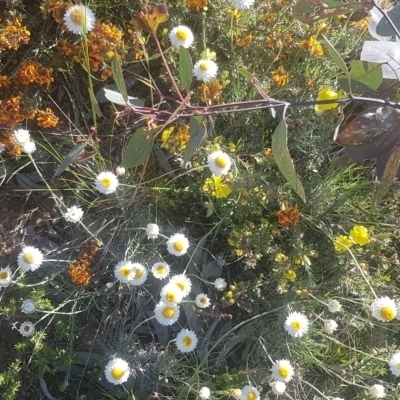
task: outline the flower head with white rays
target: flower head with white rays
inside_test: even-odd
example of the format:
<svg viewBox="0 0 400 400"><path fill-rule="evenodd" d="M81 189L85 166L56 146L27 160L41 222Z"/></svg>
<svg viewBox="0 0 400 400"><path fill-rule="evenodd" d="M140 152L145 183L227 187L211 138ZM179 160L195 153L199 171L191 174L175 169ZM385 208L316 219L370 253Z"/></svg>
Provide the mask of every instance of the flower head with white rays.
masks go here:
<svg viewBox="0 0 400 400"><path fill-rule="evenodd" d="M193 331L186 329L182 329L179 333L176 338L176 343L178 350L182 352L183 353L188 353L192 351L196 348L198 340L196 335Z"/></svg>
<svg viewBox="0 0 400 400"><path fill-rule="evenodd" d="M176 285L172 283L169 283L163 287L160 293L160 295L161 301L168 305L174 304L178 304L182 301L183 297L183 293L182 292L177 285Z"/></svg>
<svg viewBox="0 0 400 400"><path fill-rule="evenodd" d="M179 46L185 47L183 48L188 48L193 44L194 38L192 31L187 27L182 25L181 25L172 29L170 33L169 32L169 37L172 46L178 49L181 47Z"/></svg>
<svg viewBox="0 0 400 400"><path fill-rule="evenodd" d="M231 6L239 10L249 9L254 4L255 0L230 0L230 2Z"/></svg>
<svg viewBox="0 0 400 400"><path fill-rule="evenodd" d="M167 263L163 262L157 262L152 266L151 270L153 274L156 279L164 279L169 276L170 271L170 267Z"/></svg>
<svg viewBox="0 0 400 400"><path fill-rule="evenodd" d="M291 364L288 360L278 360L273 364L272 369L272 373L273 379L274 379L280 382L289 382L292 378L294 374L294 370L292 365Z"/></svg>
<svg viewBox="0 0 400 400"><path fill-rule="evenodd" d="M325 320L324 323L324 329L328 334L332 334L333 332L337 330L338 326L338 324L333 320Z"/></svg>
<svg viewBox="0 0 400 400"><path fill-rule="evenodd" d="M218 150L208 155L208 166L212 173L217 176L224 175L226 175L229 171L231 167L231 160L229 156L224 152L220 150Z"/></svg>
<svg viewBox="0 0 400 400"><path fill-rule="evenodd" d="M370 307L370 311L373 317L383 322L387 322L392 320L396 317L397 313L397 307L395 301L385 296L386 297L381 297L374 300Z"/></svg>
<svg viewBox="0 0 400 400"><path fill-rule="evenodd" d="M199 393L199 397L201 400L205 400L210 399L211 395L211 391L209 387L204 386L200 388Z"/></svg>
<svg viewBox="0 0 400 400"><path fill-rule="evenodd" d="M0 287L5 287L9 286L12 281L12 273L10 268L8 267L4 268L0 268Z"/></svg>
<svg viewBox="0 0 400 400"><path fill-rule="evenodd" d="M103 194L107 194L107 195L115 192L119 184L117 176L114 173L107 171L98 174L95 181L96 190Z"/></svg>
<svg viewBox="0 0 400 400"><path fill-rule="evenodd" d="M155 239L158 237L159 233L159 227L158 225L153 223L149 223L146 227L146 233L148 237L148 239Z"/></svg>
<svg viewBox="0 0 400 400"><path fill-rule="evenodd" d="M19 129L14 131L14 139L18 144L22 145L29 141L30 141L30 134L28 130L23 129Z"/></svg>
<svg viewBox="0 0 400 400"><path fill-rule="evenodd" d="M185 297L190 293L192 285L191 280L184 274L180 274L172 277L171 276L170 283L174 284L179 287L179 288L182 292L184 298Z"/></svg>
<svg viewBox="0 0 400 400"><path fill-rule="evenodd" d="M376 398L384 398L386 395L384 386L380 384L375 384L369 388L369 391L370 395Z"/></svg>
<svg viewBox="0 0 400 400"><path fill-rule="evenodd" d="M217 278L214 282L214 286L218 291L222 291L227 287L227 283L225 279L221 278Z"/></svg>
<svg viewBox="0 0 400 400"><path fill-rule="evenodd" d="M230 394L233 398L237 399L240 399L241 393L241 389L237 388L230 390Z"/></svg>
<svg viewBox="0 0 400 400"><path fill-rule="evenodd" d="M195 65L194 66L193 73L195 77L199 80L204 82L208 82L211 80L216 77L218 71L218 67L216 63L212 60L207 59L204 59L197 61Z"/></svg>
<svg viewBox="0 0 400 400"><path fill-rule="evenodd" d="M250 385L245 385L241 391L241 394L239 398L241 400L258 400L260 399L260 395L258 390L254 387Z"/></svg>
<svg viewBox="0 0 400 400"><path fill-rule="evenodd" d="M35 248L31 246L25 246L21 252L18 256L18 263L19 267L26 272L29 271L34 271L39 268L42 264L43 260L43 255L40 250Z"/></svg>
<svg viewBox="0 0 400 400"><path fill-rule="evenodd" d="M338 301L333 299L329 301L327 305L329 311L333 313L341 311L342 307L341 303Z"/></svg>
<svg viewBox="0 0 400 400"><path fill-rule="evenodd" d="M197 295L195 299L195 303L197 307L202 308L206 308L210 306L210 300L206 294L202 293L198 295Z"/></svg>
<svg viewBox="0 0 400 400"><path fill-rule="evenodd" d="M82 218L83 214L83 210L80 207L74 206L68 208L65 214L65 217L66 221L75 223L79 222Z"/></svg>
<svg viewBox="0 0 400 400"><path fill-rule="evenodd" d="M301 337L305 334L307 333L309 326L309 321L305 315L301 313L296 312L292 312L287 318L284 324L284 327L288 334L289 334L293 337L297 338Z"/></svg>
<svg viewBox="0 0 400 400"><path fill-rule="evenodd" d="M178 305L174 304L172 305L168 305L162 302L159 302L156 307L154 313L155 311L155 317L157 321L158 322L162 325L166 326L174 324L179 318L180 312Z"/></svg>
<svg viewBox="0 0 400 400"><path fill-rule="evenodd" d="M169 253L176 256L180 256L184 255L189 247L189 242L186 236L182 234L178 233L173 235L168 239L167 244L167 249Z"/></svg>
<svg viewBox="0 0 400 400"><path fill-rule="evenodd" d="M130 279L127 283L133 286L137 286L141 285L147 280L148 274L148 270L142 265L138 263L134 263L132 264L133 268L133 272L132 279Z"/></svg>
<svg viewBox="0 0 400 400"><path fill-rule="evenodd" d="M66 12L63 19L66 26L68 30L76 34L82 35L92 30L94 26L95 22L95 16L92 10L88 7L84 5L74 5L69 8Z"/></svg>
<svg viewBox="0 0 400 400"><path fill-rule="evenodd" d="M135 270L133 264L129 261L128 260L124 260L124 261L119 262L116 266L114 270L114 274L118 281L122 283L128 283L133 279L135 274Z"/></svg>
<svg viewBox="0 0 400 400"><path fill-rule="evenodd" d="M283 382L278 381L274 381L270 383L271 389L274 394L279 396L280 395L284 394L286 390L286 384Z"/></svg>
<svg viewBox="0 0 400 400"><path fill-rule="evenodd" d="M23 336L28 337L33 335L35 331L35 327L33 323L27 321L22 323L21 324L19 330L19 331Z"/></svg>
<svg viewBox="0 0 400 400"><path fill-rule="evenodd" d="M36 146L34 142L29 140L23 144L22 145L22 151L27 154L31 154L36 150Z"/></svg>
<svg viewBox="0 0 400 400"><path fill-rule="evenodd" d="M36 311L36 305L34 301L29 299L28 299L23 302L21 307L21 311L26 314L30 314Z"/></svg>
<svg viewBox="0 0 400 400"><path fill-rule="evenodd" d="M400 352L396 352L390 359L389 362L389 366L392 373L394 375L399 378L400 374Z"/></svg>
<svg viewBox="0 0 400 400"><path fill-rule="evenodd" d="M130 374L130 370L129 366L127 362L120 358L115 358L110 360L106 366L104 371L107 381L115 385L125 383L128 379Z"/></svg>

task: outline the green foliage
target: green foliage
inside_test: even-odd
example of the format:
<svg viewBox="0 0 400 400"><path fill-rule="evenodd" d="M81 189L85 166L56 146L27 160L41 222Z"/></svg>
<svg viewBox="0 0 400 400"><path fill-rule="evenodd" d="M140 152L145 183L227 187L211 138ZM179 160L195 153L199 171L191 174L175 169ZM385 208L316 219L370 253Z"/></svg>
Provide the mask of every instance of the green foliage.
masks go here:
<svg viewBox="0 0 400 400"><path fill-rule="evenodd" d="M8 366L6 370L0 373L0 387L5 389L1 397L5 400L15 400L19 390L22 384L21 378L19 373L21 368L22 361L17 359Z"/></svg>

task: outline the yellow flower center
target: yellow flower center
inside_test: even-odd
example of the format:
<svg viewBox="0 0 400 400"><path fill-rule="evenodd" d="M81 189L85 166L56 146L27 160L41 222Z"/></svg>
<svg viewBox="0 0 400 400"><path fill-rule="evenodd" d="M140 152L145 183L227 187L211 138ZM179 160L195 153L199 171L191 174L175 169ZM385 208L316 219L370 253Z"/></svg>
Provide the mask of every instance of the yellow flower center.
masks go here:
<svg viewBox="0 0 400 400"><path fill-rule="evenodd" d="M186 287L185 283L181 282L176 282L176 285L181 289L179 290L184 291Z"/></svg>
<svg viewBox="0 0 400 400"><path fill-rule="evenodd" d="M176 302L176 295L173 293L167 293L165 297L168 302Z"/></svg>
<svg viewBox="0 0 400 400"><path fill-rule="evenodd" d="M294 329L296 331L300 330L302 326L300 321L293 321L291 324L292 329Z"/></svg>
<svg viewBox="0 0 400 400"><path fill-rule="evenodd" d="M109 188L111 185L111 180L108 178L103 178L101 181L102 186L107 187L105 188Z"/></svg>
<svg viewBox="0 0 400 400"><path fill-rule="evenodd" d="M218 168L225 168L227 165L227 161L226 157L222 156L217 156L215 160L215 163Z"/></svg>
<svg viewBox="0 0 400 400"><path fill-rule="evenodd" d="M380 316L386 321L390 321L394 319L396 315L396 309L390 306L383 306L380 311Z"/></svg>
<svg viewBox="0 0 400 400"><path fill-rule="evenodd" d="M248 393L247 398L247 400L255 400L257 399L257 395L253 392L249 392L251 393Z"/></svg>
<svg viewBox="0 0 400 400"><path fill-rule="evenodd" d="M130 267L126 266L125 266L120 269L120 270L121 275L124 277L130 276L129 275L131 271Z"/></svg>
<svg viewBox="0 0 400 400"><path fill-rule="evenodd" d="M287 378L290 374L290 371L288 367L286 366L280 366L278 370L278 374L283 378Z"/></svg>
<svg viewBox="0 0 400 400"><path fill-rule="evenodd" d="M30 264L32 264L34 260L34 258L32 254L31 253L27 253L23 255L23 259L25 263Z"/></svg>
<svg viewBox="0 0 400 400"><path fill-rule="evenodd" d="M80 26L84 28L86 27L86 14L85 9L79 8L77 8L71 12L70 17L72 22L76 25Z"/></svg>
<svg viewBox="0 0 400 400"><path fill-rule="evenodd" d="M191 337L187 336L185 337L184 337L182 341L182 345L185 347L189 347L191 346L193 341Z"/></svg>
<svg viewBox="0 0 400 400"><path fill-rule="evenodd" d="M31 328L29 327L31 326L25 325L27 326L23 326L25 327L23 328L25 332L29 332Z"/></svg>
<svg viewBox="0 0 400 400"><path fill-rule="evenodd" d="M162 313L165 318L173 318L175 314L175 311L173 307L168 306L163 309Z"/></svg>
<svg viewBox="0 0 400 400"><path fill-rule="evenodd" d="M112 377L116 380L120 380L123 376L125 372L125 370L121 368L115 367L113 369L112 367L111 373Z"/></svg>
<svg viewBox="0 0 400 400"><path fill-rule="evenodd" d="M174 250L179 252L183 251L185 247L185 243L183 241L179 241L179 240L175 242L174 242L173 246Z"/></svg>
<svg viewBox="0 0 400 400"><path fill-rule="evenodd" d="M178 30L176 33L176 35L178 39L178 40L183 41L187 40L188 36L186 31L184 30Z"/></svg>
<svg viewBox="0 0 400 400"><path fill-rule="evenodd" d="M143 271L139 269L136 269L135 272L135 279L140 279L143 275Z"/></svg>
<svg viewBox="0 0 400 400"><path fill-rule="evenodd" d="M200 70L204 72L208 71L208 68L209 66L207 61L202 61L204 62L201 62L199 66Z"/></svg>
<svg viewBox="0 0 400 400"><path fill-rule="evenodd" d="M2 280L7 278L8 277L8 273L7 271L4 271L0 272L0 279Z"/></svg>
<svg viewBox="0 0 400 400"><path fill-rule="evenodd" d="M166 271L166 270L165 266L158 266L157 269L156 268L158 274L160 274L160 275L165 273Z"/></svg>

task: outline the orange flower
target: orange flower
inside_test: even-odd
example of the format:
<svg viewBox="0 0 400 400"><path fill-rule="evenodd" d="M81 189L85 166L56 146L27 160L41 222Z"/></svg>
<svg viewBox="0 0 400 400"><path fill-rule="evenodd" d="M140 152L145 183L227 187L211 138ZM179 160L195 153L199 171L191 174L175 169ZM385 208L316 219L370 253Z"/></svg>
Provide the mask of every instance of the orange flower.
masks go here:
<svg viewBox="0 0 400 400"><path fill-rule="evenodd" d="M276 216L278 217L278 223L287 227L294 225L298 222L300 215L297 205L294 206L296 207L291 208L286 205L288 204L283 203L282 205L282 209L276 212Z"/></svg>
<svg viewBox="0 0 400 400"><path fill-rule="evenodd" d="M241 38L237 37L235 39L235 44L240 47L245 47L249 45L251 43L252 39L252 35L251 33Z"/></svg>
<svg viewBox="0 0 400 400"><path fill-rule="evenodd" d="M53 81L53 75L52 77L53 69L51 68L44 68L39 62L32 60L25 60L21 65L19 69L14 76L14 82L18 85L25 86L31 83L37 83L41 85L46 84L48 87Z"/></svg>
<svg viewBox="0 0 400 400"><path fill-rule="evenodd" d="M217 78L213 78L211 82L201 84L199 88L200 92L200 100L207 104L212 104L212 102L219 104L221 100L222 88L223 88L218 79Z"/></svg>
<svg viewBox="0 0 400 400"><path fill-rule="evenodd" d="M0 100L0 124L7 124L11 128L15 127L18 123L27 119L31 119L35 117L36 111L34 110L30 110L26 111L21 104L20 96L12 96L2 100Z"/></svg>
<svg viewBox="0 0 400 400"><path fill-rule="evenodd" d="M86 245L79 255L78 260L70 265L69 269L69 273L71 280L75 285L82 286L87 286L89 283L92 275L91 272L91 267L95 256L99 248L97 242L94 240L90 240Z"/></svg>
<svg viewBox="0 0 400 400"><path fill-rule="evenodd" d="M58 123L59 119L53 112L50 108L46 108L44 111L40 111L40 114L36 119L39 126L47 128L55 127Z"/></svg>
<svg viewBox="0 0 400 400"><path fill-rule="evenodd" d="M21 44L27 44L30 39L30 33L25 26L22 26L22 16L18 15L11 15L10 19L5 21L1 23L0 28L0 51L12 49L17 50Z"/></svg>
<svg viewBox="0 0 400 400"><path fill-rule="evenodd" d="M195 8L198 12L201 8L202 10L205 9L208 5L208 0L186 0L187 5L190 7Z"/></svg>
<svg viewBox="0 0 400 400"><path fill-rule="evenodd" d="M4 147L5 152L10 155L15 157L20 155L21 153L21 147L13 138L13 131L5 130L0 130L0 147Z"/></svg>
<svg viewBox="0 0 400 400"><path fill-rule="evenodd" d="M288 74L282 66L271 72L273 82L279 87L282 87L288 84L290 80L290 77L289 72Z"/></svg>

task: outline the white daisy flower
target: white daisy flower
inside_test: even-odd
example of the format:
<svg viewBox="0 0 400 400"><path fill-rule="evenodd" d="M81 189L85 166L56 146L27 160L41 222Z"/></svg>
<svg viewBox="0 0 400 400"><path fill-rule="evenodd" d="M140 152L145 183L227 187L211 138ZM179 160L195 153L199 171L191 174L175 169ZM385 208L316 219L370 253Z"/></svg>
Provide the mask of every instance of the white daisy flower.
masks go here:
<svg viewBox="0 0 400 400"><path fill-rule="evenodd" d="M389 362L389 366L392 373L394 375L399 378L400 374L400 352L396 352L390 359Z"/></svg>
<svg viewBox="0 0 400 400"><path fill-rule="evenodd" d="M31 246L26 246L18 256L18 263L19 267L26 272L29 271L34 271L40 267L43 261L43 255L40 250L35 248Z"/></svg>
<svg viewBox="0 0 400 400"><path fill-rule="evenodd" d="M156 279L164 279L169 276L170 271L170 267L167 263L163 262L157 262L152 266L151 270L153 274Z"/></svg>
<svg viewBox="0 0 400 400"><path fill-rule="evenodd" d="M384 386L379 384L375 384L369 388L369 391L370 395L376 398L384 398L386 395Z"/></svg>
<svg viewBox="0 0 400 400"><path fill-rule="evenodd" d="M18 144L22 145L29 141L30 141L30 134L28 130L23 129L19 129L14 131L14 139Z"/></svg>
<svg viewBox="0 0 400 400"><path fill-rule="evenodd" d="M189 247L189 242L186 236L182 234L178 233L173 235L168 239L167 244L167 249L169 253L176 256L180 256L184 255Z"/></svg>
<svg viewBox="0 0 400 400"><path fill-rule="evenodd" d="M332 334L333 332L337 330L338 326L338 324L333 320L325 320L324 323L324 329L328 334Z"/></svg>
<svg viewBox="0 0 400 400"><path fill-rule="evenodd" d="M22 151L27 154L31 154L36 150L36 146L34 142L32 141L28 141L23 144L22 145Z"/></svg>
<svg viewBox="0 0 400 400"><path fill-rule="evenodd" d="M181 302L183 298L183 294L179 287L175 284L173 283L169 283L163 287L160 293L160 295L161 301L168 305L180 303Z"/></svg>
<svg viewBox="0 0 400 400"><path fill-rule="evenodd" d="M35 331L35 327L33 323L27 321L22 323L21 324L19 330L19 331L23 336L28 337L33 335Z"/></svg>
<svg viewBox="0 0 400 400"><path fill-rule="evenodd" d="M82 218L84 212L83 211L80 207L74 206L68 208L64 216L66 220L67 221L75 223L79 222Z"/></svg>
<svg viewBox="0 0 400 400"><path fill-rule="evenodd" d="M159 227L158 225L153 223L149 223L146 227L146 232L149 240L150 239L155 239L158 237L159 233Z"/></svg>
<svg viewBox="0 0 400 400"><path fill-rule="evenodd" d="M74 5L69 8L66 12L63 19L66 26L68 30L76 34L82 35L92 30L94 26L95 22L95 16L92 10L88 7L84 5Z"/></svg>
<svg viewBox="0 0 400 400"><path fill-rule="evenodd" d="M249 9L253 5L255 1L253 0L229 0L232 7L233 7L239 10Z"/></svg>
<svg viewBox="0 0 400 400"><path fill-rule="evenodd" d="M195 303L197 307L202 308L206 308L210 306L210 300L206 294L202 293L198 295L197 295L195 299Z"/></svg>
<svg viewBox="0 0 400 400"><path fill-rule="evenodd" d="M176 338L176 343L178 350L182 352L183 353L188 353L192 351L196 348L198 340L196 335L193 331L186 329L182 329Z"/></svg>
<svg viewBox="0 0 400 400"><path fill-rule="evenodd" d="M116 266L114 270L114 274L117 279L122 283L128 283L132 280L133 280L135 273L136 272L134 266L130 261L126 260L119 262Z"/></svg>
<svg viewBox="0 0 400 400"><path fill-rule="evenodd" d="M117 176L121 176L125 175L126 171L126 169L124 167L120 166L116 168L116 174Z"/></svg>
<svg viewBox="0 0 400 400"><path fill-rule="evenodd" d="M12 281L12 273L10 268L8 267L4 268L0 268L0 287L5 287L9 286Z"/></svg>
<svg viewBox="0 0 400 400"><path fill-rule="evenodd" d="M284 382L289 382L292 378L294 374L294 370L291 364L288 360L278 360L273 364L272 369L272 374L273 378L277 381Z"/></svg>
<svg viewBox="0 0 400 400"><path fill-rule="evenodd" d="M28 299L24 301L23 302L21 307L21 311L26 314L30 314L36 311L36 306L35 302L29 299Z"/></svg>
<svg viewBox="0 0 400 400"><path fill-rule="evenodd" d="M397 307L395 301L385 296L385 297L378 298L374 300L370 308L370 311L373 317L383 322L391 321L396 317L397 313Z"/></svg>
<svg viewBox="0 0 400 400"><path fill-rule="evenodd" d="M260 394L258 390L254 387L250 385L245 385L241 391L241 394L239 398L241 400L260 400Z"/></svg>
<svg viewBox="0 0 400 400"><path fill-rule="evenodd" d="M120 358L115 358L110 360L106 366L104 371L107 381L111 383L116 385L121 384L127 381L130 374L130 370L129 366L127 362Z"/></svg>
<svg viewBox="0 0 400 400"><path fill-rule="evenodd" d="M158 322L162 325L166 326L174 324L178 319L180 314L180 311L178 305L174 304L172 305L168 305L162 302L159 302L156 307L154 313L155 311L155 317L157 321Z"/></svg>
<svg viewBox="0 0 400 400"><path fill-rule="evenodd" d="M236 399L240 399L241 394L241 390L239 388L235 388L230 391L230 395Z"/></svg>
<svg viewBox="0 0 400 400"><path fill-rule="evenodd" d="M341 311L342 307L341 303L338 301L333 299L332 301L331 299L327 305L329 311L333 313Z"/></svg>
<svg viewBox="0 0 400 400"><path fill-rule="evenodd" d="M170 283L172 283L178 286L181 291L182 291L183 297L185 297L190 293L192 284L189 278L184 274L174 275L170 280Z"/></svg>
<svg viewBox="0 0 400 400"><path fill-rule="evenodd" d="M301 313L295 312L291 312L285 321L284 326L285 330L293 337L297 338L301 337L305 334L307 333L309 326L309 321L305 315Z"/></svg>
<svg viewBox="0 0 400 400"><path fill-rule="evenodd" d="M286 390L286 384L283 382L278 381L274 381L270 383L271 388L273 393L278 396L284 394Z"/></svg>
<svg viewBox="0 0 400 400"><path fill-rule="evenodd" d="M218 176L222 175L226 175L229 171L231 167L231 160L229 156L225 152L218 150L208 155L208 166L211 171L213 174Z"/></svg>
<svg viewBox="0 0 400 400"><path fill-rule="evenodd" d="M210 399L211 395L211 391L209 387L204 386L200 388L199 393L199 397L201 400L205 400Z"/></svg>
<svg viewBox="0 0 400 400"><path fill-rule="evenodd" d="M115 192L119 184L117 176L111 172L107 171L105 171L97 175L95 182L96 188L100 193L105 194L110 194Z"/></svg>
<svg viewBox="0 0 400 400"><path fill-rule="evenodd" d="M206 82L207 82L216 77L218 71L218 67L216 63L212 60L204 59L197 61L195 65L194 66L193 73L196 78L201 81Z"/></svg>
<svg viewBox="0 0 400 400"><path fill-rule="evenodd" d="M173 28L169 34L169 38L171 42L171 45L179 50L180 46L181 46L185 48L188 48L193 44L194 38L192 31L187 27L181 25L174 28Z"/></svg>
<svg viewBox="0 0 400 400"><path fill-rule="evenodd" d="M225 279L221 278L217 278L214 282L214 286L218 291L222 291L227 287L227 283Z"/></svg>
<svg viewBox="0 0 400 400"><path fill-rule="evenodd" d="M148 270L142 265L138 263L134 263L132 264L133 268L133 274L132 279L130 279L127 283L133 286L138 286L142 284L147 280L148 274Z"/></svg>

